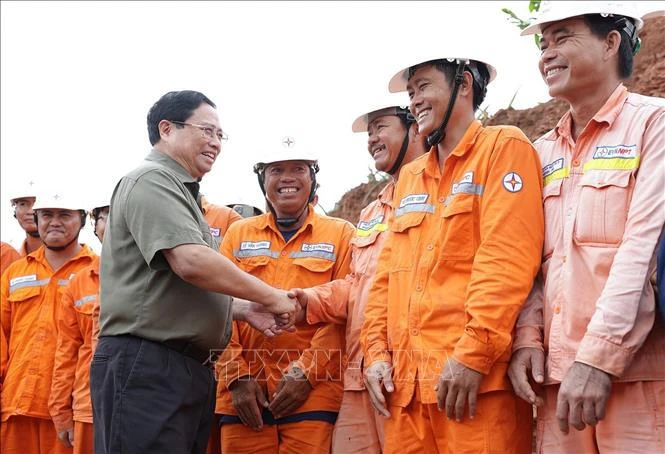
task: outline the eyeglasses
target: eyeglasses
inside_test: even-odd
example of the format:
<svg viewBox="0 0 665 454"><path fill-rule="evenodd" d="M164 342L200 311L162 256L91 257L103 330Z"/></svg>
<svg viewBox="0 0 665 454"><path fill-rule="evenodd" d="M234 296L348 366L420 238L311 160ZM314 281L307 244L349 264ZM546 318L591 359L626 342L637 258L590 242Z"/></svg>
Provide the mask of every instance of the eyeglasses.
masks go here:
<svg viewBox="0 0 665 454"><path fill-rule="evenodd" d="M218 130L211 126L201 125L183 122L170 120L171 123L195 127L200 129L202 132L202 137L208 140L215 138L220 142L226 142L228 139L228 135L224 133L221 129Z"/></svg>

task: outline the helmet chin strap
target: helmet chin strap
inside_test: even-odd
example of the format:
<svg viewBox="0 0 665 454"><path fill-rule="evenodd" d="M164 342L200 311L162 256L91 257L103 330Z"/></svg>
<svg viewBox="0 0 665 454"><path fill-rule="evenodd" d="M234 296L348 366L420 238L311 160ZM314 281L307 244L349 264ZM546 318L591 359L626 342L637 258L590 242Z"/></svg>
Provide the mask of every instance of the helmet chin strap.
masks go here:
<svg viewBox="0 0 665 454"><path fill-rule="evenodd" d="M26 232L28 236L35 238L39 238L39 234L38 230L34 230L36 231Z"/></svg>
<svg viewBox="0 0 665 454"><path fill-rule="evenodd" d="M275 218L277 225L281 228L287 228L291 227L296 224L307 211L309 203L309 200L300 212L296 217L278 217L273 208L272 205L268 202L269 207L272 213Z"/></svg>
<svg viewBox="0 0 665 454"><path fill-rule="evenodd" d="M415 121L415 119L411 113L407 111L404 113L397 114L399 115L397 116L403 118L406 130L406 133L402 143L400 151L392 167L386 172L392 176L394 176L398 172L402 164L408 149L409 139L409 134L411 126Z"/></svg>
<svg viewBox="0 0 665 454"><path fill-rule="evenodd" d="M52 251L56 251L56 252L65 250L67 248L72 244L78 240L78 234L77 236L73 238L70 242L63 246L50 246L46 243L44 242L45 247L50 250Z"/></svg>
<svg viewBox="0 0 665 454"><path fill-rule="evenodd" d="M457 67L452 90L446 113L445 112L444 118L440 126L427 136L427 144L431 147L440 143L445 138L446 132L445 130L453 109L459 89L463 81L463 75L466 64L462 61L459 61Z"/></svg>

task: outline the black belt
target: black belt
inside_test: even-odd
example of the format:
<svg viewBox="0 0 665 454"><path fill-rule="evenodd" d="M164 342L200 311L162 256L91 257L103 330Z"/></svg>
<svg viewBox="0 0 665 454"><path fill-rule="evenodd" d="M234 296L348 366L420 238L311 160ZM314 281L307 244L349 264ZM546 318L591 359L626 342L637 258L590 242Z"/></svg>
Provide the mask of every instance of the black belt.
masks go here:
<svg viewBox="0 0 665 454"><path fill-rule="evenodd" d="M182 340L167 340L160 343L170 349L192 358L204 365L212 365L217 359L220 353L209 349L208 350L202 349L189 342Z"/></svg>
<svg viewBox="0 0 665 454"><path fill-rule="evenodd" d="M288 416L282 418L276 419L270 411L265 408L262 412L262 420L265 425L277 425L305 421L322 421L334 425L336 422L338 416L338 412L328 411L311 411L288 415ZM225 424L235 424L242 423L242 421L238 416L222 414L220 417L219 424L221 426Z"/></svg>

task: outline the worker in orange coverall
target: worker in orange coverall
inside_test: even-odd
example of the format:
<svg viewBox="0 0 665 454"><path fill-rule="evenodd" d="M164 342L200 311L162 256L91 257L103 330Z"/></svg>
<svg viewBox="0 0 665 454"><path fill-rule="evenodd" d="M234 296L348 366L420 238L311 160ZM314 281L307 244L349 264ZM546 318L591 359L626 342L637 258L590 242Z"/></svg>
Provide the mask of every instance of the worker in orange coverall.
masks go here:
<svg viewBox="0 0 665 454"><path fill-rule="evenodd" d="M222 452L238 454L253 453L329 453L333 426L338 413L342 396L341 368L344 345L343 326L330 324L297 324L297 331L268 339L243 323L234 323L232 339L217 363L218 380L216 412L221 415ZM348 273L351 256L350 240L353 234L353 226L347 221L317 214L311 204L315 194L318 163L292 138L286 137L281 151L272 151L256 164L255 169L270 209L269 213L245 219L232 225L224 238L220 251L245 271L278 288L312 286L343 277Z"/></svg>
<svg viewBox="0 0 665 454"><path fill-rule="evenodd" d="M2 277L0 302L2 331L8 344L8 351L3 351L2 363L7 363L1 379L2 385L2 397L0 451L4 454L72 453L72 449L59 442L48 407L56 345L56 314L61 291L76 273L92 264L96 256L89 247L78 243L79 232L86 223L85 203L61 193L51 193L38 196L38 201L33 207L40 236L44 245L34 252L10 265Z"/></svg>
<svg viewBox="0 0 665 454"><path fill-rule="evenodd" d="M33 204L35 203L37 190L35 183L31 181L21 187L13 188L10 201L14 210L13 216L17 219L19 226L25 231L26 236L19 250L22 257L37 250L42 244L37 227L34 220Z"/></svg>
<svg viewBox="0 0 665 454"><path fill-rule="evenodd" d="M207 197L203 196L201 198L201 205L203 210L204 216L210 227L210 231L213 237L221 244L224 235L231 224L243 218L241 215L231 208L223 205L216 205L207 200Z"/></svg>
<svg viewBox="0 0 665 454"><path fill-rule="evenodd" d="M5 269L13 262L21 257L18 251L17 251L9 244L4 242L0 242L0 275L4 273Z"/></svg>
<svg viewBox="0 0 665 454"><path fill-rule="evenodd" d="M204 216L209 225L211 234L215 239L220 244L230 225L235 222L242 219L241 215L231 208L227 206L214 204L209 201L206 196L201 195L201 205ZM213 426L209 436L208 444L206 448L206 454L220 454L220 443L217 416L213 421Z"/></svg>
<svg viewBox="0 0 665 454"><path fill-rule="evenodd" d="M552 97L565 101L570 107L553 129L534 142L543 166L546 237L540 276L518 319L509 374L516 392L528 402L539 406L536 437L539 453L665 453L665 325L657 313L653 287L649 280L656 268L656 251L665 221L665 99L630 93L623 82L631 76L634 55L640 48L639 32L642 25L637 2L552 2L544 5L541 16L521 34L540 34L541 53L538 67Z"/></svg>
<svg viewBox="0 0 665 454"><path fill-rule="evenodd" d="M300 303L305 309L308 323L330 322L346 325L346 344L347 366L344 375L344 393L338 418L333 433L332 454L381 454L384 440L384 416L374 410L365 388L362 372L363 355L359 337L363 322L368 293L375 274L379 255L387 234L387 228L393 216L393 190L402 166L425 152L424 138L418 134L414 117L409 113L408 108L400 106L396 95L384 96L383 100L375 105L373 109L357 118L352 125L353 132L366 132L368 136L367 150L374 160L376 169L387 174L391 177L376 199L361 211L355 235L351 240L352 252L351 272L344 278L305 290L293 289Z"/></svg>
<svg viewBox="0 0 665 454"><path fill-rule="evenodd" d="M10 244L4 242L0 242L0 274L1 276L9 265L20 258L22 257ZM5 370L6 369L7 349L8 348L6 339L3 332L0 328L0 359L3 363L0 363L0 376L4 376ZM0 383L0 390L1 388L1 381Z"/></svg>
<svg viewBox="0 0 665 454"><path fill-rule="evenodd" d="M90 364L92 357L92 315L99 306L99 258L95 257L93 263L88 267L78 272L64 289L57 313L57 342L49 403L49 411L59 439L65 447L73 447L73 454L93 454L93 445L92 405L90 396L89 379ZM102 243L109 210L108 203L94 208L90 213L94 223L94 233Z"/></svg>
<svg viewBox="0 0 665 454"><path fill-rule="evenodd" d="M388 417L385 426L385 453L531 453L531 406L514 395L506 375L515 320L529 292L539 266L543 239L540 164L532 144L519 129L509 126L483 127L474 116L496 71L473 51L455 49L446 54L428 55L397 73L388 84L391 92L407 91L411 101L410 110L431 147L428 153L404 166L394 191L394 214L379 261L376 277L369 294L361 337L365 358L367 389L376 408Z"/></svg>

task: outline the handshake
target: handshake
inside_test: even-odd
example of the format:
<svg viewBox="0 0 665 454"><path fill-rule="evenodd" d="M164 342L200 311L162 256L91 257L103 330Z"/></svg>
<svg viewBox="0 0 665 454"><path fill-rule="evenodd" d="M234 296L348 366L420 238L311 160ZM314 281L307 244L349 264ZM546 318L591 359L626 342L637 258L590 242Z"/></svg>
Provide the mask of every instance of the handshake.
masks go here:
<svg viewBox="0 0 665 454"><path fill-rule="evenodd" d="M305 311L307 303L307 295L302 289L296 288L286 292L277 290L277 293L271 304L265 305L243 299L233 298L233 316L234 320L244 321L267 337L272 337L287 332L296 332L295 324L305 320Z"/></svg>

